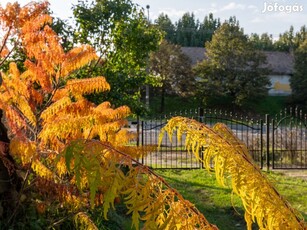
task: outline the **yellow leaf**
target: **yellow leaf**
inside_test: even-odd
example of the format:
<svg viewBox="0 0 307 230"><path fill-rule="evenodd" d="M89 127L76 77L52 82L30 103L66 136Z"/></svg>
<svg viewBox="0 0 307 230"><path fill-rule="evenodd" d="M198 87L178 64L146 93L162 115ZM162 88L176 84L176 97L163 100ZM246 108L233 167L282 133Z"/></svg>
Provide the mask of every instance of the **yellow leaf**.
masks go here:
<svg viewBox="0 0 307 230"><path fill-rule="evenodd" d="M51 117L58 113L60 110L69 105L72 103L70 98L68 97L64 97L52 104L48 107L41 113L41 117L43 120L47 120L48 117Z"/></svg>
<svg viewBox="0 0 307 230"><path fill-rule="evenodd" d="M10 153L15 157L16 157L20 158L23 165L29 164L30 163L37 157L36 146L36 142L30 141L16 137L17 138L13 138L10 143Z"/></svg>
<svg viewBox="0 0 307 230"><path fill-rule="evenodd" d="M43 164L38 160L34 160L31 165L31 167L36 174L43 178L47 180L52 181L54 180L54 176L53 172L49 169Z"/></svg>
<svg viewBox="0 0 307 230"><path fill-rule="evenodd" d="M94 93L102 92L110 90L110 85L109 85L104 77L94 77L96 78L78 79L68 80L66 87L72 94L77 96L80 95L84 95Z"/></svg>

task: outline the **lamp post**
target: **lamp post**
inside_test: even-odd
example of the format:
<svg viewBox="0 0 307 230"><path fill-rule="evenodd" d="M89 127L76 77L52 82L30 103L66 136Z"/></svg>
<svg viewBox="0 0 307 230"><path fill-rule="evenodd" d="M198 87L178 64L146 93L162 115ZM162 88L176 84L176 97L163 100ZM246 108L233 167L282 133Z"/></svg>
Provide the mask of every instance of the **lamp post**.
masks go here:
<svg viewBox="0 0 307 230"><path fill-rule="evenodd" d="M149 86L147 83L145 86L146 95L145 98L145 103L148 110L149 108ZM149 22L150 24L149 17L149 13L150 5L146 5L147 13L148 24ZM147 58L147 67L146 71L148 75L149 73L149 58Z"/></svg>
<svg viewBox="0 0 307 230"><path fill-rule="evenodd" d="M149 23L149 13L150 5L146 5L147 12L148 16L147 14L148 17L147 18Z"/></svg>

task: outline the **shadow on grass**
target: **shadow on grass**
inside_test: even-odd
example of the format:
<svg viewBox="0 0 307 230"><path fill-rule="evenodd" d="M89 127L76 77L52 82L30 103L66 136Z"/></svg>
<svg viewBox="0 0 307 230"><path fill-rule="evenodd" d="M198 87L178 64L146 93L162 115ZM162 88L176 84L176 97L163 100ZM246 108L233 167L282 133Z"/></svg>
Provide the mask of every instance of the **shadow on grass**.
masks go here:
<svg viewBox="0 0 307 230"><path fill-rule="evenodd" d="M193 203L198 210L204 215L209 222L216 225L220 230L234 230L247 229L244 217L244 210L240 198L234 195L232 197L230 188L220 186L215 179L215 175L210 173L205 170L157 170L157 173L160 175L187 200ZM258 229L255 224L252 229Z"/></svg>

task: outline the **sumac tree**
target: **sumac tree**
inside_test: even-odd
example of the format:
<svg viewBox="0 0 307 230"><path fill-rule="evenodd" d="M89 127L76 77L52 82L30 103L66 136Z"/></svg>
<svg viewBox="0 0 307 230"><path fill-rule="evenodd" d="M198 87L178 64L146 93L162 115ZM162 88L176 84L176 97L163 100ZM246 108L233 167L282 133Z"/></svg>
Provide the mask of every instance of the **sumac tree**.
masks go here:
<svg viewBox="0 0 307 230"><path fill-rule="evenodd" d="M290 205L278 192L274 186L253 161L251 156L245 144L240 141L225 124L219 123L215 124L212 128L204 124L188 118L180 117L172 117L163 129L160 135L160 144L165 133L172 137L176 133L178 139L185 138L185 147L201 162L208 171L214 171L217 181L223 186L228 186L232 188L232 192L241 198L245 212L244 216L247 224L247 229L252 230L252 223L257 223L260 229L306 229L306 225L302 216L295 210ZM203 156L199 157L202 150Z"/></svg>
<svg viewBox="0 0 307 230"><path fill-rule="evenodd" d="M125 118L131 113L127 106L113 107L107 100L97 105L87 100L84 96L96 92L106 92L110 90L110 86L102 76L79 79L70 79L71 75L85 65L91 65L98 57L90 45L81 45L65 52L56 33L49 27L53 19L46 13L48 3L32 3L22 7L16 3L0 9L1 27L7 33L1 44L1 56L4 60L9 54L6 44L7 38L13 34L20 40L27 58L24 64L26 71L20 71L15 62L10 62L8 71L1 71L2 83L0 90L0 107L5 113L4 122L8 130L8 137L1 140L1 169L5 169L9 177L16 173L22 185L13 189L10 199L12 208L8 209L8 200L2 198L7 190L1 192L0 206L2 210L0 214L5 221L0 227L17 229L21 221L28 221L22 210L36 210L37 215L42 214L49 217L43 227L53 228L62 223L75 219L75 226L80 229L98 229L87 214L87 210L102 207L105 219L110 208L114 208L115 199L121 196L132 219L132 225L138 230L141 219L145 229L165 229L169 228L186 229L215 229L199 211L155 173L135 160L145 152L141 149L125 145L133 136L123 128L127 122ZM57 219L55 213L62 213L61 220Z"/></svg>

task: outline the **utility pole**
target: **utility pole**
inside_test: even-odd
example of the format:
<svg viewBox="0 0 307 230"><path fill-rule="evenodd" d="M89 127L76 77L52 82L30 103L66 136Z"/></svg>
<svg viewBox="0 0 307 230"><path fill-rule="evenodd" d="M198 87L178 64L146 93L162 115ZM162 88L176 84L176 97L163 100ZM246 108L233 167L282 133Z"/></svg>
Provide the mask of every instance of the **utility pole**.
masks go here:
<svg viewBox="0 0 307 230"><path fill-rule="evenodd" d="M146 95L145 97L145 101L147 109L149 109L149 86L147 83L145 86ZM147 18L149 24L150 22L149 17L149 13L150 5L146 5L147 13ZM149 73L149 56L147 59L147 67L146 71L148 75Z"/></svg>

